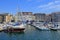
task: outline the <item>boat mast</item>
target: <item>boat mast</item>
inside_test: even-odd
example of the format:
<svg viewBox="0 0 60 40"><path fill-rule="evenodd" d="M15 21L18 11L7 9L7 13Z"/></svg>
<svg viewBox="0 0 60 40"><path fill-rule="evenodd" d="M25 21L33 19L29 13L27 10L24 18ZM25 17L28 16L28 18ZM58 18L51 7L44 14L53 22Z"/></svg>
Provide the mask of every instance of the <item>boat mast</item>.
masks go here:
<svg viewBox="0 0 60 40"><path fill-rule="evenodd" d="M17 10L17 14L19 12L21 13L17 15L20 15L19 21L23 21L23 16L22 11L19 4L20 2L21 1L17 0L18 1ZM20 8L20 9L19 10L19 8Z"/></svg>

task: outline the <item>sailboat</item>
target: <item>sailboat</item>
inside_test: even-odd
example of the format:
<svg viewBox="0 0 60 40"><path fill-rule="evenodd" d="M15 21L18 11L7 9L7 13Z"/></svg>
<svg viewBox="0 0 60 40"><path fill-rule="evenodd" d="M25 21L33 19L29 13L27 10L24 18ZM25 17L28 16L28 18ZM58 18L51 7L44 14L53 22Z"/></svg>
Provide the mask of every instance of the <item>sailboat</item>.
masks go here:
<svg viewBox="0 0 60 40"><path fill-rule="evenodd" d="M5 30L5 31L10 32L24 32L26 24L25 25L22 21L22 23L18 25L19 24L15 24L11 23L11 25L8 25ZM17 6L17 10L20 10L18 8ZM22 16L22 11L21 14Z"/></svg>

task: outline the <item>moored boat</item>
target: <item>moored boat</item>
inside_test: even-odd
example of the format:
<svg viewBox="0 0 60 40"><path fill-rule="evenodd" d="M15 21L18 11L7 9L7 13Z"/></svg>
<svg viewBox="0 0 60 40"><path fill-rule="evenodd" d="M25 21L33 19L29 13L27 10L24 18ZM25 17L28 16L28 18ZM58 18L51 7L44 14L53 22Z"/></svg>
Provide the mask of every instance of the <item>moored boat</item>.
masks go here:
<svg viewBox="0 0 60 40"><path fill-rule="evenodd" d="M16 26L13 25L6 28L5 31L10 32L24 32L25 28L26 25L24 24L20 24L22 25L14 25Z"/></svg>
<svg viewBox="0 0 60 40"><path fill-rule="evenodd" d="M59 27L55 27L53 28L49 28L54 31L60 30L60 28Z"/></svg>
<svg viewBox="0 0 60 40"><path fill-rule="evenodd" d="M43 30L47 31L50 30L49 28L45 27L41 27L38 29Z"/></svg>
<svg viewBox="0 0 60 40"><path fill-rule="evenodd" d="M50 29L46 27L42 26L43 27L36 26L37 29L44 31L49 31Z"/></svg>

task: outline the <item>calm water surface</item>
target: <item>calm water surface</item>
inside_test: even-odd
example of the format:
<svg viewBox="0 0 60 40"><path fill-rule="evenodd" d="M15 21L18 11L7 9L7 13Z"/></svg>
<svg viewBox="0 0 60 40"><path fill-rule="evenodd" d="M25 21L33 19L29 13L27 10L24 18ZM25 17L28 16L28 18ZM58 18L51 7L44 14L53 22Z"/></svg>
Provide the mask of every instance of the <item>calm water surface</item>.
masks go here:
<svg viewBox="0 0 60 40"><path fill-rule="evenodd" d="M27 25L26 30L24 33L10 33L0 32L0 40L60 40L60 31L41 31L31 26Z"/></svg>

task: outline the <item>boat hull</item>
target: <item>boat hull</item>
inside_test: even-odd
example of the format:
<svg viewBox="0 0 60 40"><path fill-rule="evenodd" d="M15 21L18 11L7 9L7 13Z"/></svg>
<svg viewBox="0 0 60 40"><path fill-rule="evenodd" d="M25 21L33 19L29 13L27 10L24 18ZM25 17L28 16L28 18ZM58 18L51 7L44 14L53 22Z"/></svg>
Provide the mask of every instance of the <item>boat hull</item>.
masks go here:
<svg viewBox="0 0 60 40"><path fill-rule="evenodd" d="M10 28L8 29L4 30L7 32L24 32L25 28Z"/></svg>
<svg viewBox="0 0 60 40"><path fill-rule="evenodd" d="M51 30L55 31L60 30L60 28L51 28Z"/></svg>

